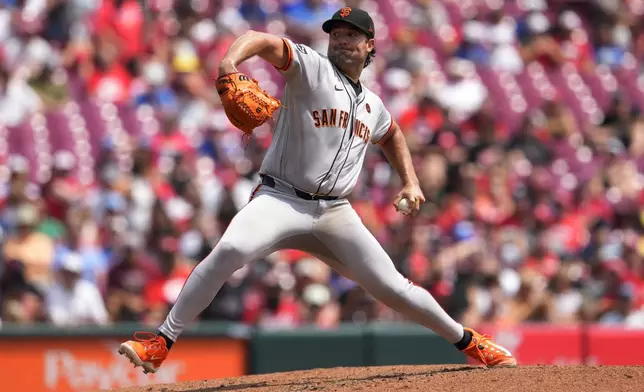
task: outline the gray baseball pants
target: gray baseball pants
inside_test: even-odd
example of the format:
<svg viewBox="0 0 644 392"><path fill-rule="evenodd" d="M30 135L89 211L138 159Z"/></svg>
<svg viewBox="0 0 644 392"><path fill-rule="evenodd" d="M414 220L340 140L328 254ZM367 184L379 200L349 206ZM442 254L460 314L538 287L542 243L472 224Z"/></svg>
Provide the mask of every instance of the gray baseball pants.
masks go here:
<svg viewBox="0 0 644 392"><path fill-rule="evenodd" d="M358 215L346 199L328 201L322 200L307 200L299 198L291 186L276 179L274 187L260 185L249 203L238 212L213 250L190 274L177 300L159 331L175 342L181 333L212 301L227 279L237 270L247 264L282 249L296 249L309 253L326 263L337 272L354 281L376 299L412 320L434 331L451 343L459 342L463 335L463 327L449 316L426 290L413 284L396 269L391 259L375 238L364 225Z"/></svg>

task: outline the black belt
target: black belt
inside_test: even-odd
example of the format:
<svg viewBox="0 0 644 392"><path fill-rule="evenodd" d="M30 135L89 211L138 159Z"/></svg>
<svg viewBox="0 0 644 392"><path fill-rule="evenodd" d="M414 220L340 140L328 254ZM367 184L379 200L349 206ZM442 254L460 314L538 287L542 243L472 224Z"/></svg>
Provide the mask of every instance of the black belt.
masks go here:
<svg viewBox="0 0 644 392"><path fill-rule="evenodd" d="M337 196L317 195L308 193L300 190L293 187L294 192L299 198L307 200L336 200L340 198ZM267 175L260 175L262 180L262 184L270 187L274 189L276 184L275 179Z"/></svg>

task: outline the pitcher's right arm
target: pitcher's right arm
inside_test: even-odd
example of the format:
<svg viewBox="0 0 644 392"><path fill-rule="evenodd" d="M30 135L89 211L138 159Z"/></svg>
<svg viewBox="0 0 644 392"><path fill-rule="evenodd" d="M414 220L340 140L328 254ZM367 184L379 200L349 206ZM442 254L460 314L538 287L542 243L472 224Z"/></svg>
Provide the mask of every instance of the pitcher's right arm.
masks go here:
<svg viewBox="0 0 644 392"><path fill-rule="evenodd" d="M285 41L281 38L271 34L249 30L234 41L221 61L219 67L219 76L235 72L238 72L236 67L248 59L254 56L259 56L279 69L288 65L289 57L290 52Z"/></svg>
<svg viewBox="0 0 644 392"><path fill-rule="evenodd" d="M283 38L270 34L249 30L234 41L221 61L219 67L219 76L224 75L238 71L237 66L246 60L254 56L258 56L273 65L285 78L294 93L310 93L318 87L324 77L322 64L326 59L306 45L293 43L289 38Z"/></svg>

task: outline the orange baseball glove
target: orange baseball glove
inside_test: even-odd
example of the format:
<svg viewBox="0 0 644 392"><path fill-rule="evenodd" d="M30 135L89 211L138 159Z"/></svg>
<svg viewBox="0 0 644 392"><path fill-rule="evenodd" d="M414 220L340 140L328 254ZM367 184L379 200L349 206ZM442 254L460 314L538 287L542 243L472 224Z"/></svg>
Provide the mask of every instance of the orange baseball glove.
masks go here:
<svg viewBox="0 0 644 392"><path fill-rule="evenodd" d="M248 135L250 135L255 128L265 123L282 104L279 100L260 88L258 83L255 79L251 78L240 72L236 72L220 76L216 82L216 88L221 100L226 114L231 123Z"/></svg>

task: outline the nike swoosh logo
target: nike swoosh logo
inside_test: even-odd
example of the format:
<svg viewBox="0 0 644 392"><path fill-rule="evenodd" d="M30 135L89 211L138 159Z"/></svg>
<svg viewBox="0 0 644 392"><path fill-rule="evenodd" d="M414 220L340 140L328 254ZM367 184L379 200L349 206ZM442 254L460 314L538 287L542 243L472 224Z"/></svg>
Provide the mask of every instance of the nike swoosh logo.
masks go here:
<svg viewBox="0 0 644 392"><path fill-rule="evenodd" d="M335 85L335 90L338 91L343 91L343 87L341 86Z"/></svg>
<svg viewBox="0 0 644 392"><path fill-rule="evenodd" d="M490 346L503 353L508 356L512 356L511 352L504 348L496 344L489 342L488 342Z"/></svg>

